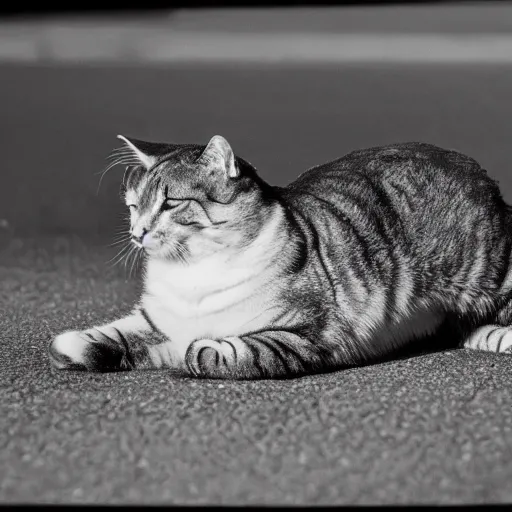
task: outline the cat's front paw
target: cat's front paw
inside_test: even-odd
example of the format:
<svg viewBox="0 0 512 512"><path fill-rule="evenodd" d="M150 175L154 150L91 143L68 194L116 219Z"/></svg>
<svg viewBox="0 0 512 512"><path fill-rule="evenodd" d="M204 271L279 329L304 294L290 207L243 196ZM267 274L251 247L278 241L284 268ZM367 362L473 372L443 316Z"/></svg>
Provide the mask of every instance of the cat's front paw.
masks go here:
<svg viewBox="0 0 512 512"><path fill-rule="evenodd" d="M69 370L96 371L109 371L124 370L128 369L123 353L115 344L112 339L108 337L96 329L92 329L85 331L70 331L62 333L53 339L49 346L49 354L51 363L58 369Z"/></svg>
<svg viewBox="0 0 512 512"><path fill-rule="evenodd" d="M188 348L185 359L188 370L196 377L219 378L227 378L231 377L236 365L236 352L233 344L225 340L218 341L209 339L195 340Z"/></svg>
<svg viewBox="0 0 512 512"><path fill-rule="evenodd" d="M57 368L60 369L87 370L87 353L90 342L84 339L79 331L68 331L56 336L49 345L49 354L51 363Z"/></svg>

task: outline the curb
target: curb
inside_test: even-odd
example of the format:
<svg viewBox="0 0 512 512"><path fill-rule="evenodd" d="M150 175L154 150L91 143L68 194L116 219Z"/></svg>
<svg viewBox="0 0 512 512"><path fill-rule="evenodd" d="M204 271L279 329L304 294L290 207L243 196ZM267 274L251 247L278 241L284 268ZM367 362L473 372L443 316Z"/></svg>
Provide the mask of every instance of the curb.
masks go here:
<svg viewBox="0 0 512 512"><path fill-rule="evenodd" d="M9 62L138 63L157 64L190 62L197 63L308 63L449 63L512 64L512 35L500 34L457 35L435 34L334 34L293 33L285 34L235 34L173 31L167 30L142 31L135 29L61 28L26 34L14 31L10 34L0 32L0 62Z"/></svg>

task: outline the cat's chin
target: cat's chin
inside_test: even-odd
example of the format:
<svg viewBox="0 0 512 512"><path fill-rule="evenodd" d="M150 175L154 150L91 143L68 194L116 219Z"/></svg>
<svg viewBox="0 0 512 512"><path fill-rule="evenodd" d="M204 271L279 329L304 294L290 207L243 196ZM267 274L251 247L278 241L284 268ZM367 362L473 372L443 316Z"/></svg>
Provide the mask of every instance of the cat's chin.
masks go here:
<svg viewBox="0 0 512 512"><path fill-rule="evenodd" d="M151 258L163 260L175 263L184 262L184 257L171 248L162 245L157 247L149 247L145 248L146 257Z"/></svg>
<svg viewBox="0 0 512 512"><path fill-rule="evenodd" d="M146 235L143 241L142 246L145 252L149 256L160 255L164 255L169 252L169 247L162 240L158 238L154 238L154 237L150 235Z"/></svg>
<svg viewBox="0 0 512 512"><path fill-rule="evenodd" d="M167 251L161 249L163 248L159 247L146 247L145 246L144 251L147 257L158 257L165 258L167 254Z"/></svg>

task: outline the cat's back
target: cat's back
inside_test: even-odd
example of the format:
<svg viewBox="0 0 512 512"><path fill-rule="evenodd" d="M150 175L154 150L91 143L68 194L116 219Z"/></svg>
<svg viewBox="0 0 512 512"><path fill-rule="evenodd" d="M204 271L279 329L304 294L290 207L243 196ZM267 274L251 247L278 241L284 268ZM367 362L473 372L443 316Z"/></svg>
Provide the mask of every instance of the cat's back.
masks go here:
<svg viewBox="0 0 512 512"><path fill-rule="evenodd" d="M470 193L483 187L494 188L495 184L473 158L453 150L445 149L431 144L415 142L408 142L368 148L357 150L335 160L314 167L306 171L286 188L292 192L309 192L332 198L336 193L365 192L365 188L377 188L381 185L390 197L421 193L425 196L436 194L439 189L445 192Z"/></svg>
<svg viewBox="0 0 512 512"><path fill-rule="evenodd" d="M482 209L489 213L503 205L498 186L473 158L453 150L444 149L434 145L416 142L408 142L356 150L336 160L311 168L283 190L286 200L298 207L308 216L315 210L315 203L304 199L304 195L316 198L317 202L324 202L343 213L358 217L364 212L367 218L373 218L376 222L388 223L391 227L399 223L402 227L405 223L416 229L428 219L435 224L441 217L452 216L454 220L478 214Z"/></svg>
<svg viewBox="0 0 512 512"><path fill-rule="evenodd" d="M416 274L415 283L428 278L424 276L442 274L455 275L469 252L486 247L495 247L512 237L512 214L502 197L496 182L492 180L474 159L458 152L423 143L411 142L358 150L331 162L309 169L295 181L280 191L283 202L306 238L311 252L320 251L328 257L336 274L340 274L344 268L355 269L365 278L376 272L387 276L383 282L389 287L401 272L403 276Z"/></svg>

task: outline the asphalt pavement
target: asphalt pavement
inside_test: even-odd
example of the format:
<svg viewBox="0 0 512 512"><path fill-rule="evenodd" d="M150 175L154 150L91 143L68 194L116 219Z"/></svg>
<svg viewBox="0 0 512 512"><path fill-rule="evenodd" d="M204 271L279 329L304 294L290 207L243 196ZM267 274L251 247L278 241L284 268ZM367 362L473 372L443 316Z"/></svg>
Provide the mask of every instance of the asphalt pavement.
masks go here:
<svg viewBox="0 0 512 512"><path fill-rule="evenodd" d="M236 382L175 378L165 371L96 374L52 370L46 354L46 343L57 333L70 328L83 328L127 312L137 296L138 279L122 267L106 265L114 249L74 237L11 239L0 253L0 326L2 350L0 384L0 503L219 504L254 505L299 504L424 504L499 503L512 501L512 356L454 350L428 354L333 373L282 381Z"/></svg>

